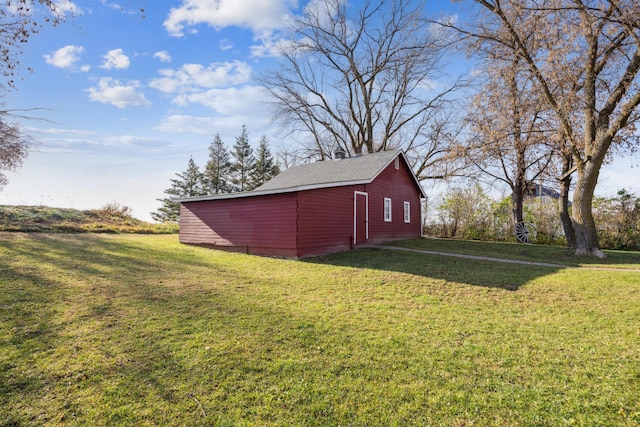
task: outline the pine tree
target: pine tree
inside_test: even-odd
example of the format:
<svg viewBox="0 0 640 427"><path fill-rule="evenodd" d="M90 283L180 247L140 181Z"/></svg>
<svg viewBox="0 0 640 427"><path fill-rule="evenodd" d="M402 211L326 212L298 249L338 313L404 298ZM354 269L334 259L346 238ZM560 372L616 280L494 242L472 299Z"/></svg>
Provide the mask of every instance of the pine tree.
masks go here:
<svg viewBox="0 0 640 427"><path fill-rule="evenodd" d="M233 191L247 191L252 189L250 181L250 173L254 166L255 160L252 149L249 143L248 136L248 132L245 125L243 125L241 135L236 138L236 142L233 147L231 154L234 160L231 165L231 181L233 185Z"/></svg>
<svg viewBox="0 0 640 427"><path fill-rule="evenodd" d="M179 218L180 208L180 204L172 199L176 198L202 196L206 194L204 182L204 175L191 157L186 171L182 173L176 173L177 178L171 179L171 186L164 192L168 197L161 199L156 199L163 204L156 212L152 212L151 215L154 220L160 222L177 222Z"/></svg>
<svg viewBox="0 0 640 427"><path fill-rule="evenodd" d="M209 159L205 167L204 176L206 185L206 189L209 194L216 194L227 193L231 191L230 182L231 164L229 154L221 139L219 134L216 134L209 147Z"/></svg>
<svg viewBox="0 0 640 427"><path fill-rule="evenodd" d="M253 168L250 174L251 178L251 187L254 188L258 187L268 181L280 172L278 165L275 163L273 158L269 149L269 143L267 138L264 135L261 139L256 156L256 160Z"/></svg>

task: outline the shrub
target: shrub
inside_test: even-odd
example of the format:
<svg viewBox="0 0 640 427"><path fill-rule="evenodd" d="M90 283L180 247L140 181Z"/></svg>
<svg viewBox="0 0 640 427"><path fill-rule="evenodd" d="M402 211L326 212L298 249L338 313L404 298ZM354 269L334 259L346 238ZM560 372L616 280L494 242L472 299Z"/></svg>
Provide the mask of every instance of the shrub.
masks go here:
<svg viewBox="0 0 640 427"><path fill-rule="evenodd" d="M109 202L99 209L92 210L90 211L94 213L100 217L107 218L130 218L132 211L130 207L121 204L116 202Z"/></svg>
<svg viewBox="0 0 640 427"><path fill-rule="evenodd" d="M455 188L445 195L442 202L436 207L437 215L433 218L425 221L424 234L446 238L461 238L475 240L486 240L515 242L515 223L512 212L511 197L507 197L497 201L487 196L479 186L467 189ZM534 225L537 232L536 243L562 245L566 243L559 217L557 205L553 200L546 198L539 199L527 199L524 211L525 221Z"/></svg>
<svg viewBox="0 0 640 427"><path fill-rule="evenodd" d="M598 232L600 245L604 248L640 250L640 198L637 196L623 189L618 192L616 197L610 198L597 198L594 202L593 212Z"/></svg>
<svg viewBox="0 0 640 427"><path fill-rule="evenodd" d="M493 237L493 229L491 209L491 200L484 193L480 186L469 189L457 188L445 196L443 201L437 208L437 219L433 222L426 222L425 227L425 234L434 235L440 237L454 237L478 240L487 240Z"/></svg>

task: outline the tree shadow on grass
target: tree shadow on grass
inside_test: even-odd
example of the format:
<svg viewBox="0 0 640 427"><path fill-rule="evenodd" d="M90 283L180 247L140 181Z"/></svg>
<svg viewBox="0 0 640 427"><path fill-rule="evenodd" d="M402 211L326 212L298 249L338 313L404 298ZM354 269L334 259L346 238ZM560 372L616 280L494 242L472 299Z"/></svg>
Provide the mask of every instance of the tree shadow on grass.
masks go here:
<svg viewBox="0 0 640 427"><path fill-rule="evenodd" d="M230 414L228 424L235 424L239 411L262 406L272 397L271 385L279 375L271 359L284 358L282 370L291 369L289 387L298 391L295 377L304 374L305 362L322 356L323 341L332 337L318 330L303 316L292 314L286 305L246 297L247 292L233 287L245 282L241 268L216 264L216 254L187 247L155 248L153 244L101 236L73 235L34 235L0 243L0 292L0 304L7 314L0 323L10 342L0 343L0 394L0 425L21 425L37 418L41 423L118 424L135 425L149 423L150 415L158 425L177 419L187 425L224 424L226 413ZM243 409L233 399L236 395L249 396L256 401L242 401ZM246 280L270 282L269 278L248 274ZM289 363L292 348L301 361ZM314 385L306 385L300 389L300 396L309 395L306 388ZM206 423L204 412L214 421ZM269 265L280 261L268 260Z"/></svg>
<svg viewBox="0 0 640 427"><path fill-rule="evenodd" d="M105 402L114 414L120 413L124 418L112 422L127 422L135 419L135 398L142 399L151 394L159 395L171 405L171 399L181 399L188 406L195 405L182 390L177 396L172 386L161 379L163 370L167 365L178 376L188 377L186 364L175 356L175 349L166 338L171 332L171 320L189 314L190 295L176 296L181 268L211 267L211 262L206 262L188 251L185 256L167 257L166 250L96 235L61 235L38 234L28 235L2 235L0 243L0 307L2 311L0 331L8 339L0 344L0 400L0 425L20 425L31 418L55 423L96 412L96 408L78 406L71 398L53 400L49 405L37 403L50 401L54 396L92 394L95 402ZM174 273L176 283L171 289L164 285L167 271ZM95 386L106 381L113 385L108 387Z"/></svg>
<svg viewBox="0 0 640 427"><path fill-rule="evenodd" d="M352 251L304 259L304 262L359 268L392 271L463 284L516 291L524 285L537 278L562 270L563 266L556 267L497 262L412 252L401 250L370 248L365 248Z"/></svg>
<svg viewBox="0 0 640 427"><path fill-rule="evenodd" d="M467 333L461 325L469 323L468 312L460 312L459 306L469 302L463 294L448 311L454 326L444 330L428 327L443 312L433 299L423 299L408 317L403 317L412 295L397 295L402 289L385 285L401 274L412 275L407 282L420 292L424 281L440 287L442 281L516 291L529 281L559 269L478 261L396 251L364 249L294 262L201 250L150 238L143 241L117 236L42 235L9 242L0 239L0 307L3 311L0 326L12 342L0 342L0 425L54 424L105 425L177 424L192 425L276 424L297 425L380 424L380 408L387 408L387 424L411 424L410 419L397 418L407 403L406 384L413 383L417 403L406 417L436 409L441 416L452 412L448 399L435 403L424 399L426 386L450 379L448 360L474 359L476 347L465 353ZM477 381L471 389L445 390L448 396L460 391L464 397L487 384ZM473 378L477 371L465 363L457 367L460 376ZM372 403L356 412L348 404L356 400ZM303 263L350 267L346 268L303 268ZM495 419L491 405L480 408L487 420ZM498 343L504 338L491 327L487 332ZM369 277L380 283L372 293ZM315 282L316 274L331 275ZM26 321L33 329L19 329ZM376 269L375 274L357 269ZM39 336L45 340L36 348Z"/></svg>

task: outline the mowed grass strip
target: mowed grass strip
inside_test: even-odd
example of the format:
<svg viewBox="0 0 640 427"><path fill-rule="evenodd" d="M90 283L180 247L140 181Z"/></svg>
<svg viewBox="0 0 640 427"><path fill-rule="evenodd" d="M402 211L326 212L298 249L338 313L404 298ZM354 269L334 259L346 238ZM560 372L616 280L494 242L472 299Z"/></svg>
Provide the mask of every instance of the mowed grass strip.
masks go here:
<svg viewBox="0 0 640 427"><path fill-rule="evenodd" d="M0 247L0 425L281 425L402 425L483 426L582 425L632 426L640 424L640 272L549 268L475 261L394 251L362 250L299 261L256 257L179 245L177 236L1 234Z"/></svg>
<svg viewBox="0 0 640 427"><path fill-rule="evenodd" d="M556 246L497 242L476 241L453 239L425 238L393 242L392 245L413 249L438 252L442 252L516 260L549 263L577 267L633 269L637 271L640 264L640 252L607 250L602 251L608 256L603 259L586 256L576 256L574 249L564 248Z"/></svg>

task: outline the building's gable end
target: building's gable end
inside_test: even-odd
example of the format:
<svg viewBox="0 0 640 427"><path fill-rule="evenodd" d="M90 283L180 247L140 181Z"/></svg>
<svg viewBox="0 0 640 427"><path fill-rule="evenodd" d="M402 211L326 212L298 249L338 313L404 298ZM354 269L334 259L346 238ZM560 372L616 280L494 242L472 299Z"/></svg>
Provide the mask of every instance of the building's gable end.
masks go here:
<svg viewBox="0 0 640 427"><path fill-rule="evenodd" d="M405 168L401 159L398 170L394 166L394 162L390 163L370 184L366 186L366 190L369 195L369 225L370 243L376 243L390 240L408 238L416 238L421 236L421 200L423 196L422 189L416 185L415 175L405 162ZM405 213L405 203L409 203L409 212ZM409 221L404 221L408 215ZM390 212L384 210L390 208Z"/></svg>
<svg viewBox="0 0 640 427"><path fill-rule="evenodd" d="M419 193L421 198L426 198L426 195L412 169L403 151L399 151L398 155L392 159L373 176L370 182L376 180L381 173L389 168L392 164L395 170L395 165L396 159L399 159L399 168L403 168L409 173L416 188Z"/></svg>

